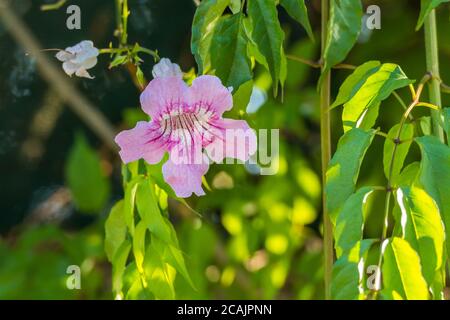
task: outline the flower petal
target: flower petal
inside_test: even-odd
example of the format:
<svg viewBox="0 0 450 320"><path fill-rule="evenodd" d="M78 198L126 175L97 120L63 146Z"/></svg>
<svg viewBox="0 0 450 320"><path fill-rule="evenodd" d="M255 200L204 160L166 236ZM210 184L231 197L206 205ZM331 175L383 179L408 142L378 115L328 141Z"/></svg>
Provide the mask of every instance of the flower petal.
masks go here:
<svg viewBox="0 0 450 320"><path fill-rule="evenodd" d="M164 77L162 78L156 78L151 81L150 82L140 96L140 100L142 108L146 113L150 115L152 119L157 119L163 111L169 112L187 106L186 95L187 97L188 88L181 78L177 77Z"/></svg>
<svg viewBox="0 0 450 320"><path fill-rule="evenodd" d="M75 75L79 77L82 77L90 79L94 79L94 77L90 75L88 71L84 68L83 67L79 68L76 72Z"/></svg>
<svg viewBox="0 0 450 320"><path fill-rule="evenodd" d="M205 175L208 170L209 166L207 163L199 164L176 164L170 159L163 165L162 170L165 181L172 187L178 197L185 198L191 196L192 193L195 193L198 197L204 195L205 193L202 187L202 176Z"/></svg>
<svg viewBox="0 0 450 320"><path fill-rule="evenodd" d="M71 53L73 53L75 54L87 49L93 48L94 46L93 42L89 40L84 40L71 47L67 47L65 50Z"/></svg>
<svg viewBox="0 0 450 320"><path fill-rule="evenodd" d="M69 61L65 61L62 66L64 71L67 75L72 76L80 67L80 66Z"/></svg>
<svg viewBox="0 0 450 320"><path fill-rule="evenodd" d="M213 111L217 116L221 116L225 111L230 110L233 106L233 100L230 91L224 86L222 84L219 78L215 76L203 75L194 80L190 89L190 105L193 107L199 105L208 109L208 111Z"/></svg>
<svg viewBox="0 0 450 320"><path fill-rule="evenodd" d="M81 64L84 69L89 69L93 67L97 64L97 57L94 57L90 58L82 62L82 64Z"/></svg>
<svg viewBox="0 0 450 320"><path fill-rule="evenodd" d="M178 77L182 78L183 77L183 73L179 65L171 62L170 59L166 58L162 58L157 64L155 64L152 70L152 74L154 78L161 77Z"/></svg>
<svg viewBox="0 0 450 320"><path fill-rule="evenodd" d="M152 122L139 121L135 128L121 132L116 136L115 141L121 149L119 153L123 162L128 163L142 158L150 164L155 164L161 161L162 158L167 149L167 145L166 141L159 131L159 126Z"/></svg>
<svg viewBox="0 0 450 320"><path fill-rule="evenodd" d="M98 56L99 54L99 50L96 48L88 48L76 54L75 58L71 59L72 62L81 64L85 62L85 61Z"/></svg>
<svg viewBox="0 0 450 320"><path fill-rule="evenodd" d="M225 119L217 119L210 122L211 127L214 128L213 135L210 143L204 147L208 155L213 161L218 163L222 162L224 158L232 158L240 160L244 162L248 160L257 150L257 138L255 132L249 126L247 122L243 120Z"/></svg>
<svg viewBox="0 0 450 320"><path fill-rule="evenodd" d="M55 56L59 61L64 62L69 60L75 57L75 54L73 54L64 50L61 50L57 52Z"/></svg>

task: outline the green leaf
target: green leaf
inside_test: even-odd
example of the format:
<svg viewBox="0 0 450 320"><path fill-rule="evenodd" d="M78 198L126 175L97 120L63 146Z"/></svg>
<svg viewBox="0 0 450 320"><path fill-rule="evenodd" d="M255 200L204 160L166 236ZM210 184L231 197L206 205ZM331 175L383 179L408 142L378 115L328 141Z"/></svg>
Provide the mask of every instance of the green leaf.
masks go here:
<svg viewBox="0 0 450 320"><path fill-rule="evenodd" d="M408 241L412 248L418 252L421 262L423 275L428 284L432 287L433 294L437 297L441 296L445 278L442 273L445 267L445 262L444 258L445 252L445 235L438 207L432 198L423 190L415 186L411 187L401 187L397 189L396 196L401 214L399 221L401 225L401 231L402 238Z"/></svg>
<svg viewBox="0 0 450 320"><path fill-rule="evenodd" d="M173 244L170 228L167 221L162 215L158 205L158 199L157 199L152 181L148 178L147 178L139 184L137 189L136 196L137 199L136 202L139 214L141 218L145 223L150 232L161 240L169 244Z"/></svg>
<svg viewBox="0 0 450 320"><path fill-rule="evenodd" d="M425 117L421 117L417 120L419 120L420 127L422 131L423 135L432 135L432 130L431 117L429 116L423 116Z"/></svg>
<svg viewBox="0 0 450 320"><path fill-rule="evenodd" d="M307 8L305 4L305 0L280 0L280 3L285 9L289 15L303 26L311 40L315 41L314 40L314 35L309 21Z"/></svg>
<svg viewBox="0 0 450 320"><path fill-rule="evenodd" d="M396 149L396 152L394 160L392 164L392 168L391 185L396 185L396 181L403 167L404 162L408 153L413 140L412 139L414 135L414 125L407 123L404 124L400 138L400 144L396 145L394 141L397 137L399 133L400 125L398 124L394 125L388 132L388 136L385 141L384 147L383 158L384 171L386 178L390 179L390 174L391 164L393 157L394 150Z"/></svg>
<svg viewBox="0 0 450 320"><path fill-rule="evenodd" d="M230 0L230 5L229 3L230 10L231 10L233 14L240 12L241 8L241 0Z"/></svg>
<svg viewBox="0 0 450 320"><path fill-rule="evenodd" d="M248 0L248 5L247 9L250 19L252 27L252 39L256 44L260 53L265 57L273 82L274 95L276 96L278 92L278 84L280 83L282 88L283 88L286 72L286 59L283 48L284 34L279 22L277 10L275 2L272 0Z"/></svg>
<svg viewBox="0 0 450 320"><path fill-rule="evenodd" d="M144 279L137 269L135 262L130 262L126 267L125 271L123 275L123 292L126 292L124 299L128 300L148 300L155 299L148 287L144 288L143 284L148 282L145 278Z"/></svg>
<svg viewBox="0 0 450 320"><path fill-rule="evenodd" d="M128 60L128 55L123 55L117 54L113 60L109 65L109 67L110 69L126 63Z"/></svg>
<svg viewBox="0 0 450 320"><path fill-rule="evenodd" d="M125 201L121 200L115 204L111 210L109 215L105 223L105 250L108 260L111 262L116 253L118 249L122 244L125 241L127 229L124 218L124 202Z"/></svg>
<svg viewBox="0 0 450 320"><path fill-rule="evenodd" d="M443 3L449 2L450 0L421 0L421 9L419 18L416 27L416 31L420 29L424 22L426 17L430 14L430 12L438 6Z"/></svg>
<svg viewBox="0 0 450 320"><path fill-rule="evenodd" d="M160 255L160 253L153 243L153 238L152 243L148 248L145 254L144 266L145 270L146 277L148 280L148 286L150 290L154 295L156 299L174 299L175 297L174 283L176 272L174 268L164 261L165 257Z"/></svg>
<svg viewBox="0 0 450 320"><path fill-rule="evenodd" d="M141 274L144 272L143 267L144 258L145 250L145 245L146 237L147 225L142 219L136 226L132 241L133 247L133 252L135 259L137 269Z"/></svg>
<svg viewBox="0 0 450 320"><path fill-rule="evenodd" d="M330 0L330 18L327 31L328 35L324 53L324 72L328 71L337 64L342 62L346 57L356 42L358 38L361 28L361 21L363 15L361 1L359 0Z"/></svg>
<svg viewBox="0 0 450 320"><path fill-rule="evenodd" d="M96 153L89 145L85 137L81 134L76 134L75 143L70 152L66 165L65 172L67 184L72 194L75 204L79 210L85 213L99 213L104 207L109 198L110 192L110 186L109 181L103 172L101 166L100 159Z"/></svg>
<svg viewBox="0 0 450 320"><path fill-rule="evenodd" d="M134 178L127 184L125 188L124 203L124 216L125 222L131 235L133 235L135 226L134 223L135 206L136 200L136 194L139 184L143 181L144 177L142 175Z"/></svg>
<svg viewBox="0 0 450 320"><path fill-rule="evenodd" d="M450 182L450 148L441 142L435 136L425 136L414 139L419 145L422 155L422 159L417 182L434 200L437 204L446 228L446 237L447 251L450 256Z"/></svg>
<svg viewBox="0 0 450 320"><path fill-rule="evenodd" d="M338 213L347 199L355 190L356 183L364 156L372 141L375 134L375 130L364 131L358 128L354 128L344 134L339 141L337 149L329 164L326 175L326 204L332 220L334 223Z"/></svg>
<svg viewBox="0 0 450 320"><path fill-rule="evenodd" d="M410 300L421 300L429 298L428 287L426 282L422 275L419 256L410 245L407 241L396 237L383 241L384 250L383 257L382 274L384 287L381 292L386 297L390 299L399 297Z"/></svg>
<svg viewBox="0 0 450 320"><path fill-rule="evenodd" d="M418 174L420 167L420 162L416 161L408 165L403 169L396 182L396 185L401 186L408 186L412 185L416 178Z"/></svg>
<svg viewBox="0 0 450 320"><path fill-rule="evenodd" d="M139 85L142 87L140 88L144 88L146 81L144 74L142 70L138 65L136 68L136 80L137 78Z"/></svg>
<svg viewBox="0 0 450 320"><path fill-rule="evenodd" d="M191 50L199 67L199 74L204 74L210 67L210 49L212 37L216 25L219 19L231 1L228 0L203 0L197 8L193 20L192 27Z"/></svg>
<svg viewBox="0 0 450 320"><path fill-rule="evenodd" d="M334 264L332 272L331 295L334 300L356 300L364 297L364 288L363 284L365 265L367 254L370 248L375 242L377 240L370 239L366 239L361 241L356 242L352 248L344 255L339 258Z"/></svg>
<svg viewBox="0 0 450 320"><path fill-rule="evenodd" d="M126 263L131 249L131 245L129 241L125 240L119 248L114 256L112 263L113 269L112 273L113 289L117 296L122 294L123 280L123 276L125 269Z"/></svg>
<svg viewBox="0 0 450 320"><path fill-rule="evenodd" d="M369 61L357 67L345 80L339 89L338 95L335 101L330 108L332 109L349 101L358 91L362 87L369 77L379 70L381 63L378 61Z"/></svg>
<svg viewBox="0 0 450 320"><path fill-rule="evenodd" d="M148 174L149 175L150 175L152 179L158 186L160 188L166 192L168 196L172 198L177 199L181 201L184 201L184 199L179 199L176 195L172 188L164 179L162 172L162 168L163 164L167 161L169 157L167 153L165 154L163 158L158 164L154 164L150 165L146 163L145 164L146 170Z"/></svg>
<svg viewBox="0 0 450 320"><path fill-rule="evenodd" d="M192 280L186 267L185 262L182 251L178 247L178 245L168 245L156 238L152 238L154 248L158 251L160 255L165 257L165 262L169 263L176 270L181 274L191 287L195 289L195 286ZM174 234L175 238L177 236Z"/></svg>
<svg viewBox="0 0 450 320"><path fill-rule="evenodd" d="M214 33L212 38L210 54L211 66L217 76L221 79L225 86L232 86L235 91L244 83L252 79L251 62L247 54L247 39L243 21L244 17L244 13L239 13L231 16L227 15L220 18L215 28Z"/></svg>
<svg viewBox="0 0 450 320"><path fill-rule="evenodd" d="M450 108L443 108L442 110L443 116L444 126L443 126L447 136L447 141L450 145Z"/></svg>
<svg viewBox="0 0 450 320"><path fill-rule="evenodd" d="M227 117L229 116L232 118L237 118L241 117L246 113L246 109L250 101L251 95L253 91L253 82L254 81L250 80L240 86L239 89L234 92L233 97L233 108L227 113Z"/></svg>
<svg viewBox="0 0 450 320"><path fill-rule="evenodd" d="M375 189L374 187L364 187L360 189L346 200L336 219L335 238L335 242L336 254L338 258L345 254L357 244L363 237L363 233L365 216L365 212L367 204L367 200L370 195Z"/></svg>
<svg viewBox="0 0 450 320"><path fill-rule="evenodd" d="M398 65L390 63L381 64L377 61L370 61L358 67L344 82L339 91L338 97L331 107L333 108L344 103L344 109L342 115L344 130L347 131L353 127L362 127L363 123L366 128L374 125L378 113L376 109L375 118L371 112L373 108L377 109L380 103L391 95L393 91L408 85L414 81L408 79L402 70ZM370 121L366 121L369 114Z"/></svg>

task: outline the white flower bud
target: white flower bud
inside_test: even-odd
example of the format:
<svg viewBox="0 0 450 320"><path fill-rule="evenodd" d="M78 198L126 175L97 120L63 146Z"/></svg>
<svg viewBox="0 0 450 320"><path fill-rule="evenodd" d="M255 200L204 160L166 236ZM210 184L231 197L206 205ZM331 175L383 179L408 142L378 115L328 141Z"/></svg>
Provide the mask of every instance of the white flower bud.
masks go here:
<svg viewBox="0 0 450 320"><path fill-rule="evenodd" d="M171 62L170 59L166 58L162 58L158 63L154 65L152 72L153 77L155 78L160 77L160 78L169 77L178 77L182 78L183 77L183 73L179 65Z"/></svg>
<svg viewBox="0 0 450 320"><path fill-rule="evenodd" d="M97 63L97 57L99 54L99 50L95 48L92 41L84 40L72 47L68 47L64 50L59 51L56 55L57 59L63 62L62 66L65 73L71 76L74 74L79 77L83 77L93 79L93 77L86 70L94 67Z"/></svg>

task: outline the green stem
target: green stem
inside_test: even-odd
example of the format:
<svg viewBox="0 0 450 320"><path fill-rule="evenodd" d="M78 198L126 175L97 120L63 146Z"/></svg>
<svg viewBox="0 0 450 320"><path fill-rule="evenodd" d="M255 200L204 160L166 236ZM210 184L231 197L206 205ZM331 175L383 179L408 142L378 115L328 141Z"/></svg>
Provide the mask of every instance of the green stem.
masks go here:
<svg viewBox="0 0 450 320"><path fill-rule="evenodd" d="M115 3L116 15L115 13L116 25L116 29L117 35L121 40L121 35L123 31L122 20L122 10L123 0L116 0Z"/></svg>
<svg viewBox="0 0 450 320"><path fill-rule="evenodd" d="M395 98L396 98L403 108L405 110L407 110L408 107L401 97L398 93L394 91L393 94ZM414 121L414 119L412 115L412 114L409 115L410 119L410 120Z"/></svg>
<svg viewBox="0 0 450 320"><path fill-rule="evenodd" d="M426 59L427 71L431 72L432 78L429 84L429 97L430 103L439 107L440 108L442 107L440 86L440 80L438 50L438 46L435 9L433 9L427 17L426 17L424 25L425 33L425 37ZM444 136L442 127L440 125L440 112L437 110L431 110L431 114L433 134L443 142L444 142Z"/></svg>
<svg viewBox="0 0 450 320"><path fill-rule="evenodd" d="M127 49L129 48L102 48L104 49L99 49L99 54L106 54L121 53L129 50Z"/></svg>
<svg viewBox="0 0 450 320"><path fill-rule="evenodd" d="M441 95L441 87L445 92L446 85L442 86L439 69L439 59L437 35L436 16L435 10L434 8L426 18L424 24L425 36L426 58L427 69L432 73L433 77L429 86L430 103L442 108ZM431 115L433 134L440 139L441 142L445 143L444 133L442 128L440 125L440 112L435 110L431 110ZM450 274L450 264L448 264L447 274ZM450 146L450 141L447 142Z"/></svg>
<svg viewBox="0 0 450 320"><path fill-rule="evenodd" d="M324 246L324 258L325 262L324 267L325 297L327 300L331 299L331 289L332 269L334 260L333 241L333 232L330 217L326 205L326 194L325 190L326 180L326 172L331 156L331 140L330 117L329 109L330 103L330 85L331 75L329 71L326 71L322 76L323 80L320 87L320 100L321 118L320 122L321 132L321 153L322 175L322 181L323 189L322 193L323 207L323 224ZM321 36L322 60L327 39L327 28L329 16L329 0L321 0L322 13L321 22Z"/></svg>
<svg viewBox="0 0 450 320"><path fill-rule="evenodd" d="M122 15L122 26L121 43L122 45L126 45L128 42L128 33L127 35L128 29L127 27L128 23L129 10L128 7L128 0L123 0Z"/></svg>

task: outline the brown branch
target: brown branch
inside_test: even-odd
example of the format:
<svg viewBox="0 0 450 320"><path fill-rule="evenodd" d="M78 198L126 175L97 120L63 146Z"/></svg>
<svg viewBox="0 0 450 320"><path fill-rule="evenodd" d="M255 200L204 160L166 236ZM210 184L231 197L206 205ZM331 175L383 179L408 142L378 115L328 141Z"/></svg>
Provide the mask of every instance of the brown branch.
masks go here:
<svg viewBox="0 0 450 320"><path fill-rule="evenodd" d="M314 68L320 68L322 67L322 63L306 59L296 56L287 54L286 57L288 59L305 64L310 66ZM347 69L351 70L356 69L356 66L349 64L342 63L334 66L333 69Z"/></svg>

